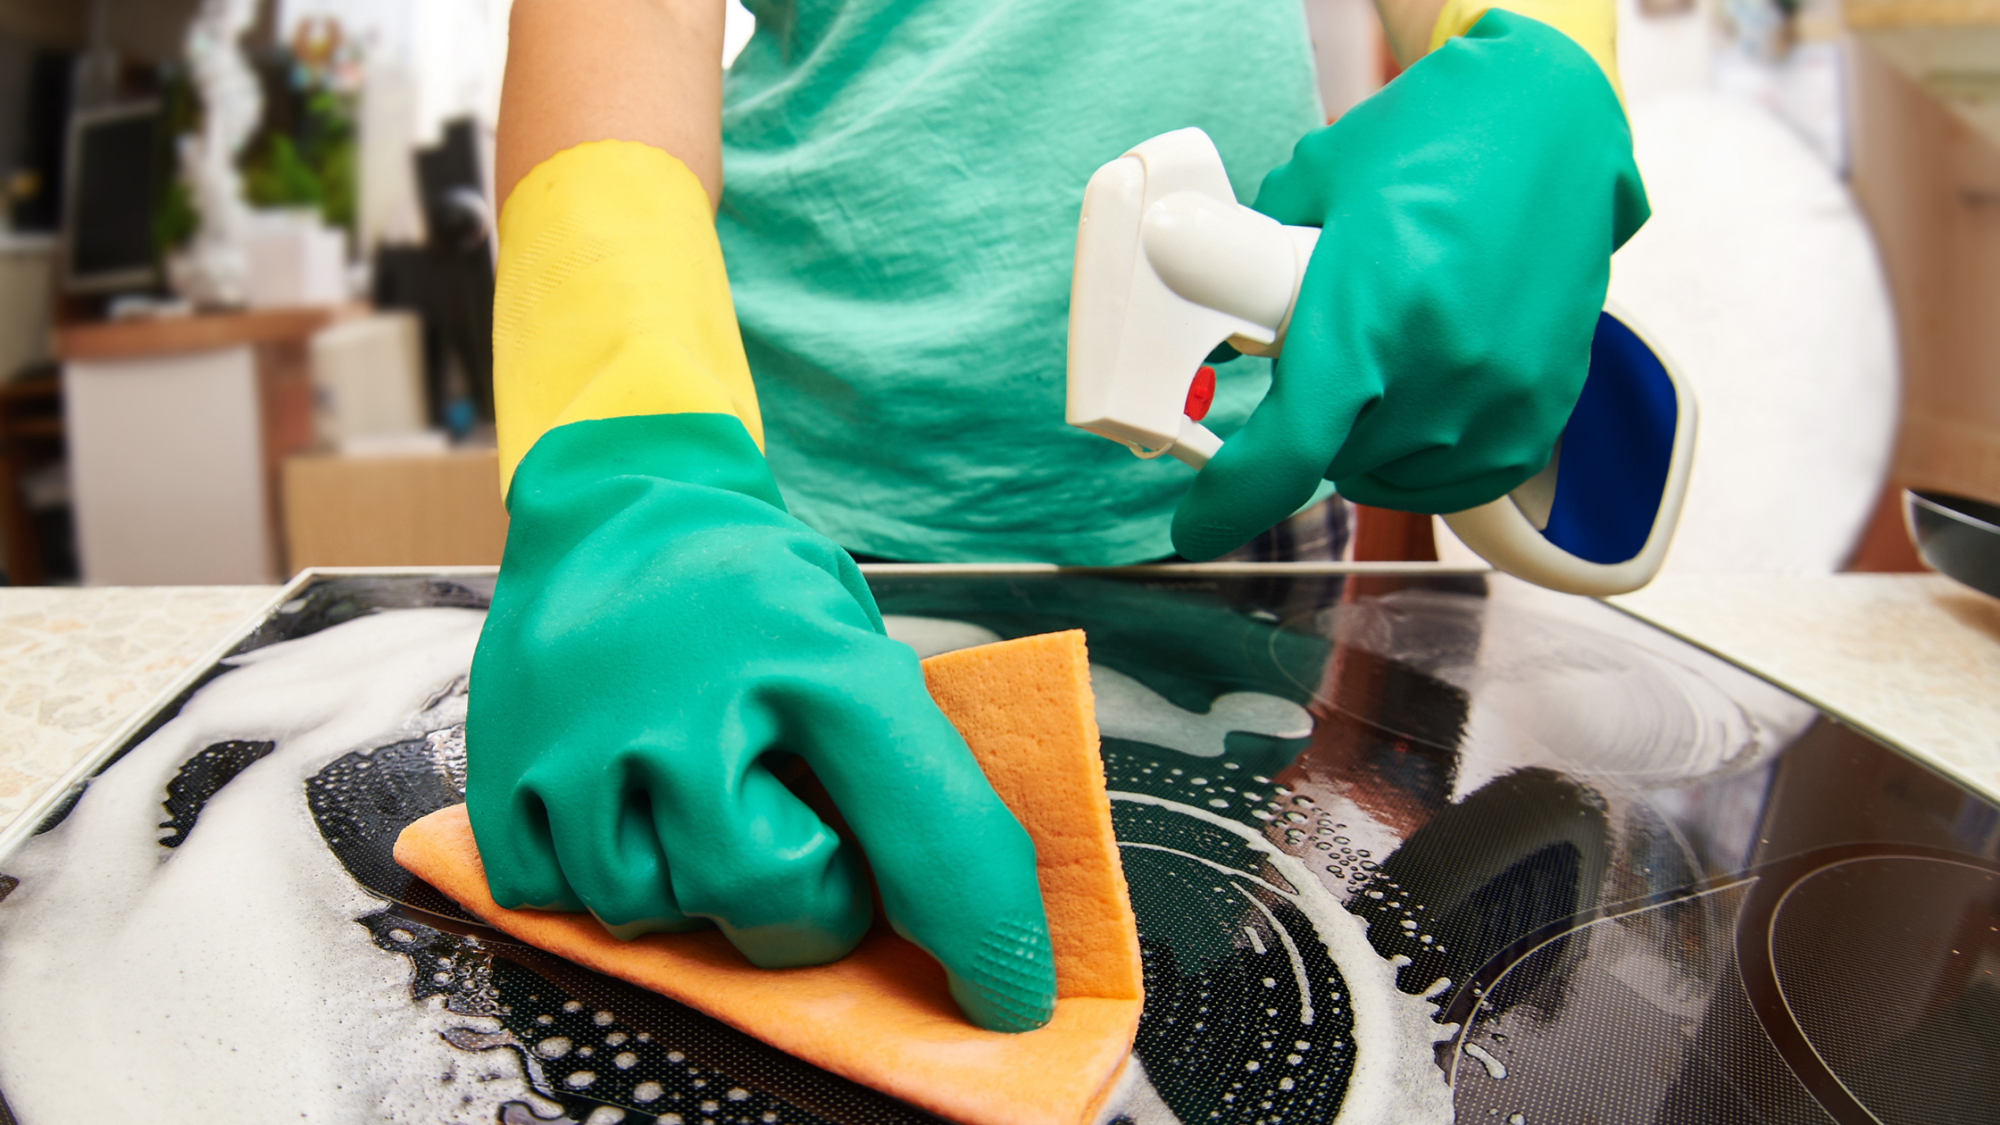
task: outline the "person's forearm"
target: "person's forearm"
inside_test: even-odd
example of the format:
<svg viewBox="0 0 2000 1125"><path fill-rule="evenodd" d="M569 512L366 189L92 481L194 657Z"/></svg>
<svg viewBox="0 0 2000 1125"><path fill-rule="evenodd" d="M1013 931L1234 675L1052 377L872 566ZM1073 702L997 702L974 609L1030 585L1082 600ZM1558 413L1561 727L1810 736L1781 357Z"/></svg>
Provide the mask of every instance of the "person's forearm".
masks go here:
<svg viewBox="0 0 2000 1125"><path fill-rule="evenodd" d="M1427 52L1433 28L1443 7L1444 0L1375 0L1390 48L1400 66L1407 67Z"/></svg>
<svg viewBox="0 0 2000 1125"><path fill-rule="evenodd" d="M681 160L699 179L713 206L719 198L722 181L720 150L721 59L724 0L516 0L513 6L497 141L495 187L502 202L535 166L559 152L589 141L613 139L648 143Z"/></svg>

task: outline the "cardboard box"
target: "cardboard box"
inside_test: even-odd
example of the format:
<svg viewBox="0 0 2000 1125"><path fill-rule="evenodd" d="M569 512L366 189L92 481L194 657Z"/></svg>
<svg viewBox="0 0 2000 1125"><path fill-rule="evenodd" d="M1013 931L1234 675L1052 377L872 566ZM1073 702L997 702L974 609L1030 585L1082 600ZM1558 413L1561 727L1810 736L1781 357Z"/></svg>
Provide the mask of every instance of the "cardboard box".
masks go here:
<svg viewBox="0 0 2000 1125"><path fill-rule="evenodd" d="M508 520L500 498L496 454L490 450L369 456L304 455L287 459L283 468L283 509L288 568L293 571L312 566L496 565L501 561Z"/></svg>

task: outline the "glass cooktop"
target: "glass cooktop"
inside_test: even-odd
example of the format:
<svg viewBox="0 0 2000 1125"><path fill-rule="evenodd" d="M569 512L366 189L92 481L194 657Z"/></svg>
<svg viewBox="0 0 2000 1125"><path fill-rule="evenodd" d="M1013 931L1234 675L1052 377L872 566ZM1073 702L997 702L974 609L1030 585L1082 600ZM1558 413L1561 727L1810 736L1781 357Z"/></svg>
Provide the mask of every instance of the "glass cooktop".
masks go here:
<svg viewBox="0 0 2000 1125"><path fill-rule="evenodd" d="M1951 1123L1996 1121L2000 1080L2000 810L1770 685L1602 605L1481 574L1240 567L1078 572L882 567L869 574L891 633L925 653L1068 627L1086 630L1111 804L1144 949L1147 1001L1133 1056L1105 1118L1139 1125L1305 1122ZM0 1121L467 1121L764 1125L928 1120L920 1113L797 1061L675 1003L542 954L476 922L389 859L402 826L462 797L465 680L491 574L334 575L309 575L225 658L121 742L0 857Z"/></svg>

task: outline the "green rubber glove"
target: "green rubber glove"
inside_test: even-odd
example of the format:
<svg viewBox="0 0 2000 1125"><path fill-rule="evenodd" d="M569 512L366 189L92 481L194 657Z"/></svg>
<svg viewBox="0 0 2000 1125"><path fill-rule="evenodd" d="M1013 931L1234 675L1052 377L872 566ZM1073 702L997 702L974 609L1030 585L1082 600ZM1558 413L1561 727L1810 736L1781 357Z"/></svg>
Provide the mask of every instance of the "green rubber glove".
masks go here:
<svg viewBox="0 0 2000 1125"><path fill-rule="evenodd" d="M994 793L965 744L928 696L915 653L884 635L874 600L848 554L788 515L762 456L737 418L716 414L668 414L571 423L544 434L517 467L508 499L511 523L502 570L473 664L467 729L469 814L494 899L504 907L591 911L621 938L714 925L755 965L771 968L827 963L852 950L871 923L870 867L890 925L944 965L955 1000L976 1025L1013 1032L1041 1026L1053 1011L1056 982L1030 838ZM794 754L807 763L853 831L849 841L820 820L772 771Z"/></svg>
<svg viewBox="0 0 2000 1125"><path fill-rule="evenodd" d="M1299 509L1323 477L1356 503L1426 513L1461 511L1501 497L1544 467L1581 391L1613 252L1645 221L1648 211L1623 110L1603 72L1574 40L1535 20L1494 9L1330 126L1310 133L1264 182L1254 207L1286 224L1321 227L1267 398L1197 477L1173 519L1173 544L1188 559L1208 559L1234 548Z"/></svg>

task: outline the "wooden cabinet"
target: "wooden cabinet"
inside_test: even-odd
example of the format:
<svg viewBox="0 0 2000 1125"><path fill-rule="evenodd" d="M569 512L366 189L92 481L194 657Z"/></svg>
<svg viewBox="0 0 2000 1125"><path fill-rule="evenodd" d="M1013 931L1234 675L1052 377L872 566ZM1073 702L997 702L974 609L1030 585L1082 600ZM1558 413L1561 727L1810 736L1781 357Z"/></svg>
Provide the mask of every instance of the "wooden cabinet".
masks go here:
<svg viewBox="0 0 2000 1125"><path fill-rule="evenodd" d="M1878 0L1848 6L1849 22L1857 28L1852 67L1853 187L1876 235L1898 313L1904 394L1892 486L1939 490L2000 503L2000 108L1982 82L2000 91L2000 4L1898 3ZM1928 24L1903 22L1907 20L1983 19L1992 23Z"/></svg>

